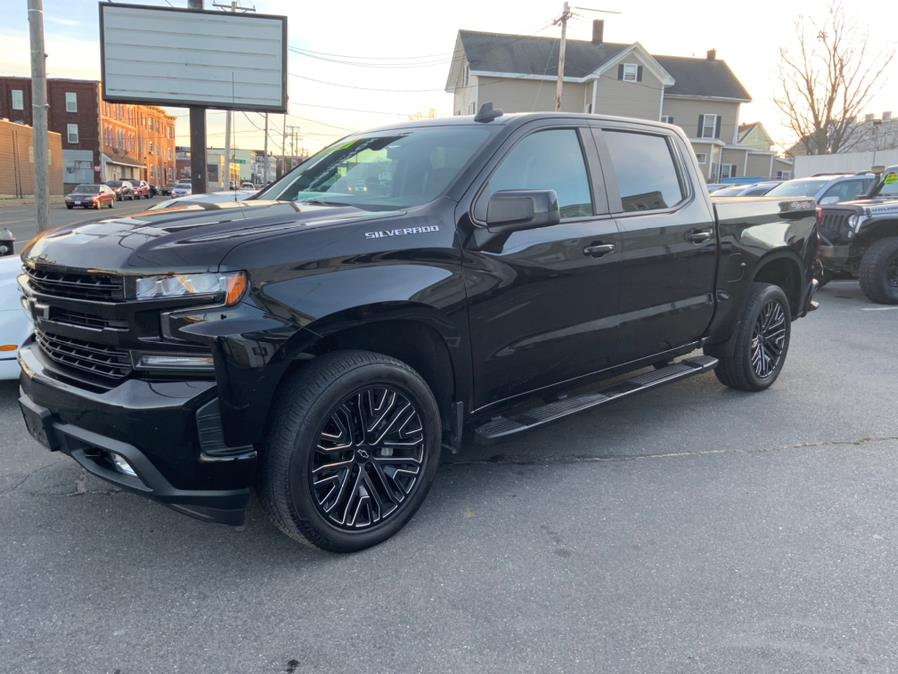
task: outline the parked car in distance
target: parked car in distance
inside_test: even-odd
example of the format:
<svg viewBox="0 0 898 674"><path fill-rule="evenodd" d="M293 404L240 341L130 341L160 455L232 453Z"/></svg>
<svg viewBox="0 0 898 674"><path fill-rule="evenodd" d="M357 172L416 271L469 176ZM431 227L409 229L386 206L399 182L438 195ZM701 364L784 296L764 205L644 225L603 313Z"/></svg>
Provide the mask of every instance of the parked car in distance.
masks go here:
<svg viewBox="0 0 898 674"><path fill-rule="evenodd" d="M249 181L245 181L241 183L240 188L242 190L258 190L259 188L253 183Z"/></svg>
<svg viewBox="0 0 898 674"><path fill-rule="evenodd" d="M75 187L69 194L65 196L65 204L68 209L72 209L76 207L93 208L98 209L102 207L113 208L116 200L115 194L111 188L103 184L82 184Z"/></svg>
<svg viewBox="0 0 898 674"><path fill-rule="evenodd" d="M6 380L19 378L20 370L17 360L19 348L32 332L30 319L23 309L17 279L22 272L21 261L18 255L0 256L0 379Z"/></svg>
<svg viewBox="0 0 898 674"><path fill-rule="evenodd" d="M133 182L133 193L136 199L140 199L142 198L149 199L151 196L151 192L149 184L145 180L141 180Z"/></svg>
<svg viewBox="0 0 898 674"><path fill-rule="evenodd" d="M883 173L881 180L862 198L823 207L821 230L821 259L824 269L823 282L845 276L859 279L861 289L870 301L885 304L898 304L898 166L889 166Z"/></svg>
<svg viewBox="0 0 898 674"><path fill-rule="evenodd" d="M734 185L729 187L725 187L711 192L711 196L717 197L730 196L763 196L783 181L767 181L745 185Z"/></svg>
<svg viewBox="0 0 898 674"><path fill-rule="evenodd" d="M133 184L127 180L112 180L105 183L115 194L116 200L120 201L127 200L133 200L135 199Z"/></svg>
<svg viewBox="0 0 898 674"><path fill-rule="evenodd" d="M192 193L192 185L191 181L178 181L172 188L170 193L172 197L181 197L193 194Z"/></svg>
<svg viewBox="0 0 898 674"><path fill-rule="evenodd" d="M188 195L181 197L177 197L159 202L147 209L151 211L183 207L193 204L215 204L245 200L257 194L258 190L238 190L234 191L222 191L197 195Z"/></svg>
<svg viewBox="0 0 898 674"><path fill-rule="evenodd" d="M170 183L160 186L160 195L167 196L171 194L171 192L175 185L175 183Z"/></svg>
<svg viewBox="0 0 898 674"><path fill-rule="evenodd" d="M853 200L867 193L876 181L876 176L870 172L859 174L846 174L820 175L789 180L783 182L769 191L765 196L778 197L813 197L822 206L829 204Z"/></svg>
<svg viewBox="0 0 898 674"><path fill-rule="evenodd" d="M284 534L339 553L360 550L385 540L405 526L425 498L445 447L458 452L465 437L484 444L711 370L728 388L761 392L775 383L787 360L792 322L816 307L817 208L813 199L709 198L688 138L680 128L651 121L566 113L502 114L485 105L478 116L411 122L348 136L293 170L250 201L145 211L123 220L64 227L25 246L23 291L35 321L35 337L21 348L20 402L28 430L41 444L68 454L94 475L208 521L242 524L251 488L257 487L264 509ZM348 191L359 173L369 178L372 155L382 165L366 191ZM798 385L765 399L771 407L790 390L805 395ZM115 330L96 330L96 321L114 322ZM733 413L745 413L744 403L733 397Z"/></svg>

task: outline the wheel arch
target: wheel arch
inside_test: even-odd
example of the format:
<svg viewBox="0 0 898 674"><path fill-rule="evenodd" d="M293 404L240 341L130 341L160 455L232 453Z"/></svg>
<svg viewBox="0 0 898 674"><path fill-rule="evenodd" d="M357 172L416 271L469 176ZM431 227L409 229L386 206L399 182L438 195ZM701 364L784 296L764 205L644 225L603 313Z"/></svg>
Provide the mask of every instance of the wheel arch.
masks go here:
<svg viewBox="0 0 898 674"><path fill-rule="evenodd" d="M898 220L892 219L869 223L863 227L858 234L855 240L855 244L865 248L882 239L889 238L898 237Z"/></svg>
<svg viewBox="0 0 898 674"><path fill-rule="evenodd" d="M801 314L801 310L804 294L804 283L801 259L793 251L780 249L767 254L758 261L751 279L751 283L758 282L769 283L780 287L788 298L793 319Z"/></svg>

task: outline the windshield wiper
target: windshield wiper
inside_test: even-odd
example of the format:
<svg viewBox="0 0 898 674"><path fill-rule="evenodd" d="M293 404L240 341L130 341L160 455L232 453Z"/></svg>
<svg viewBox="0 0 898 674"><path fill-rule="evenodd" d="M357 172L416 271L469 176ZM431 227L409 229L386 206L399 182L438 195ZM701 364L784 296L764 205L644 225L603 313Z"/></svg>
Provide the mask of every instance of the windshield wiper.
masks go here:
<svg viewBox="0 0 898 674"><path fill-rule="evenodd" d="M353 204L342 202L332 201L328 200L314 199L303 199L298 201L298 203L305 204L315 205L336 206L345 206L358 207Z"/></svg>

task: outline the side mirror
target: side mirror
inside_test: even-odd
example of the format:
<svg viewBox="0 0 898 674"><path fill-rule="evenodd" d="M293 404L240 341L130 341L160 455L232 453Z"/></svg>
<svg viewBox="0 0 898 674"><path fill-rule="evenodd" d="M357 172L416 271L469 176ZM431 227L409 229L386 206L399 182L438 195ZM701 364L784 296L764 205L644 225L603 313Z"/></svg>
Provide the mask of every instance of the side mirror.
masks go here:
<svg viewBox="0 0 898 674"><path fill-rule="evenodd" d="M515 231L531 229L559 224L561 217L557 194L554 190L505 190L496 192L490 196L485 215L486 227L477 227L474 232L474 242L478 249L494 252L499 252L507 238Z"/></svg>
<svg viewBox="0 0 898 674"><path fill-rule="evenodd" d="M829 196L821 198L819 205L825 205L837 203L839 202L839 197L835 196Z"/></svg>
<svg viewBox="0 0 898 674"><path fill-rule="evenodd" d="M519 230L529 229L558 224L561 218L557 195L554 190L506 190L492 194L488 203L486 217L487 229L494 233L508 233Z"/></svg>

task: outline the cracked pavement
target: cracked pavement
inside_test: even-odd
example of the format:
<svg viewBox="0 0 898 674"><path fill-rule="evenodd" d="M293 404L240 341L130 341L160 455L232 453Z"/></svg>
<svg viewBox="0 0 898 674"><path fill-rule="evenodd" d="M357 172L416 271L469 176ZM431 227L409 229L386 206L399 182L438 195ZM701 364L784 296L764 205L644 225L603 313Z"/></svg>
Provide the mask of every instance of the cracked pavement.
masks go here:
<svg viewBox="0 0 898 674"><path fill-rule="evenodd" d="M706 671L892 671L898 668L898 585L893 581L898 560L897 312L873 312L855 283L835 282L821 292L822 309L796 324L787 368L774 388L758 395L728 391L711 376L696 378L557 423L512 440L446 457L428 500L406 529L382 546L351 556L334 556L295 545L268 525L255 503L240 530L202 524L88 476L71 460L42 450L28 438L15 405L15 384L0 386L0 672L623 671L656 672Z"/></svg>

